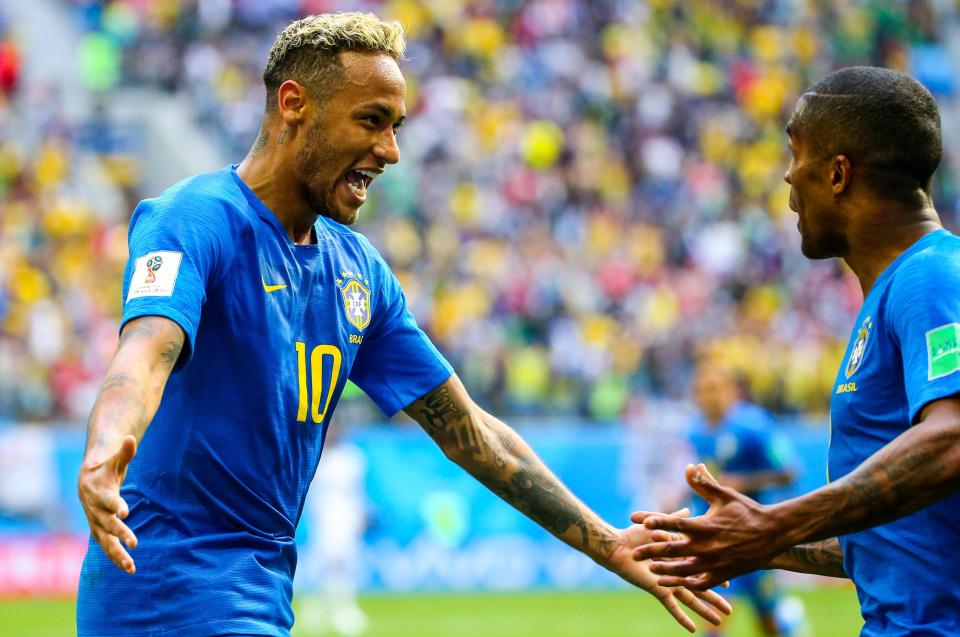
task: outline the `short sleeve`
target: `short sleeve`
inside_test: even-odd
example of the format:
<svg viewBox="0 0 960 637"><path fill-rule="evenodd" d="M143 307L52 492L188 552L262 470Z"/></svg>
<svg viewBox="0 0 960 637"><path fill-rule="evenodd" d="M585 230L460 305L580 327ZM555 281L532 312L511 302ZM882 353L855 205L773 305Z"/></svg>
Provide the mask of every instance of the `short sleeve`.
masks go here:
<svg viewBox="0 0 960 637"><path fill-rule="evenodd" d="M910 422L914 423L918 414L927 403L960 393L960 299L960 265L955 258L939 258L923 255L905 264L892 284L887 302L887 319L900 346Z"/></svg>
<svg viewBox="0 0 960 637"><path fill-rule="evenodd" d="M123 325L135 318L143 316L162 316L173 320L184 330L187 342L178 362L178 368L186 364L192 356L202 308L206 300L208 288L217 275L230 247L229 233L223 224L222 209L214 201L206 205L201 201L177 205L179 198L172 201L144 200L137 208L132 217L128 236L129 256L123 283Z"/></svg>
<svg viewBox="0 0 960 637"><path fill-rule="evenodd" d="M418 325L408 308L406 298L397 279L383 264L386 271L382 276L385 282L381 289L382 298L377 309L379 316L373 331L365 336L354 363L350 377L378 406L386 415L391 416L440 385L452 376L453 369Z"/></svg>

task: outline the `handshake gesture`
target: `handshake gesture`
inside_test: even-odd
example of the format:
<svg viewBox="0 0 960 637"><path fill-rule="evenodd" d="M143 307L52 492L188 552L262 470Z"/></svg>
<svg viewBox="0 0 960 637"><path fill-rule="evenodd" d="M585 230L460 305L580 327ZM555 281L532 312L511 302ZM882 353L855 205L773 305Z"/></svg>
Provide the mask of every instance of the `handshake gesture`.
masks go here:
<svg viewBox="0 0 960 637"><path fill-rule="evenodd" d="M652 531L649 542L635 549L633 557L637 560L652 560L649 570L658 575L657 585L668 587L681 586L694 591L704 591L724 583L737 576L774 565L773 559L791 545L777 522L762 505L733 489L721 486L703 464L686 466L686 479L691 488L710 505L707 514L692 518L679 514L636 512L631 517L632 521Z"/></svg>

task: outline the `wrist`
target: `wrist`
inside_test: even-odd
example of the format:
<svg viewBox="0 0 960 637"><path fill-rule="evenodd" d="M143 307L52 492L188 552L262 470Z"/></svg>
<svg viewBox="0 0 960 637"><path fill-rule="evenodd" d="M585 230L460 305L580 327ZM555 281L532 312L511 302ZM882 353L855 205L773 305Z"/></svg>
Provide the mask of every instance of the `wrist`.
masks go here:
<svg viewBox="0 0 960 637"><path fill-rule="evenodd" d="M776 525L770 536L771 541L777 549L775 555L778 555L792 547L809 542L811 538L816 532L816 526L820 522L815 515L808 514L800 507L798 499L794 499L763 506L770 519L775 521Z"/></svg>

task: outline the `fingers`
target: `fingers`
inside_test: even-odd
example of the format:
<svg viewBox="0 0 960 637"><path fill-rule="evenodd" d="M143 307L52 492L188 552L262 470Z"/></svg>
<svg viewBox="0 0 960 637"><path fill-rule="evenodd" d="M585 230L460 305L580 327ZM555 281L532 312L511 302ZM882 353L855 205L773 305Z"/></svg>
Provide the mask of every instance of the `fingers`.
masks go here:
<svg viewBox="0 0 960 637"><path fill-rule="evenodd" d="M686 538L682 534L659 530L653 530L650 535L652 542L679 542L684 540Z"/></svg>
<svg viewBox="0 0 960 637"><path fill-rule="evenodd" d="M688 589L681 588L674 591L674 596L690 609L712 624L719 625L722 621L722 617L719 612Z"/></svg>
<svg viewBox="0 0 960 637"><path fill-rule="evenodd" d="M687 465L685 473L688 484L692 490L711 504L723 498L724 494L723 487L709 473L704 465L701 464L696 466L692 465Z"/></svg>
<svg viewBox="0 0 960 637"><path fill-rule="evenodd" d="M692 591L695 596L705 601L724 614L729 615L732 613L732 606L726 599L713 590L708 590L704 591ZM728 587L729 583L725 583L725 587Z"/></svg>
<svg viewBox="0 0 960 637"><path fill-rule="evenodd" d="M658 599L661 603L680 625L684 627L688 632L693 633L696 631L696 625L692 619L685 613L673 595L668 591L664 591L656 595Z"/></svg>
<svg viewBox="0 0 960 637"><path fill-rule="evenodd" d="M118 474L121 476L125 475L127 466L132 460L136 453L137 447L137 442L135 437L131 435L126 435L123 440L120 448L114 457L116 463Z"/></svg>
<svg viewBox="0 0 960 637"><path fill-rule="evenodd" d="M633 523L638 524L643 524L648 517L655 516L663 515L662 513L654 512L638 511L631 514L630 519Z"/></svg>
<svg viewBox="0 0 960 637"><path fill-rule="evenodd" d="M132 558L126 550L122 546L117 536L105 531L101 528L96 528L93 532L94 537L105 553L115 565L131 575L135 573L135 564Z"/></svg>
<svg viewBox="0 0 960 637"><path fill-rule="evenodd" d="M685 577L699 574L708 570L709 566L705 566L704 562L696 558L686 557L688 558L665 561L655 561L650 564L650 571L658 575L664 575Z"/></svg>
<svg viewBox="0 0 960 637"><path fill-rule="evenodd" d="M696 469L702 479L709 483L717 486L721 486L718 481L709 471L705 465L701 463L697 465Z"/></svg>
<svg viewBox="0 0 960 637"><path fill-rule="evenodd" d="M649 559L659 559L666 558L681 557L689 554L689 540L685 539L674 541L659 541L644 545L635 549L633 553L633 559L639 561Z"/></svg>
<svg viewBox="0 0 960 637"><path fill-rule="evenodd" d="M708 573L701 573L701 574L685 577L668 575L660 576L657 581L658 585L663 587L672 588L683 587L692 591L706 592L710 589L715 587L725 578L720 578Z"/></svg>

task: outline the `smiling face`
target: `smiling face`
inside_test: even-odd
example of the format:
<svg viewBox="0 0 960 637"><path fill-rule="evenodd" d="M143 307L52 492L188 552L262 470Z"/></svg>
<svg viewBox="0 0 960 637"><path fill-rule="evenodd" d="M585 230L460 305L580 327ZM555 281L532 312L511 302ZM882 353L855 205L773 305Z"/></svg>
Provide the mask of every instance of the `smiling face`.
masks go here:
<svg viewBox="0 0 960 637"><path fill-rule="evenodd" d="M846 223L837 203L834 185L836 181L836 157L825 157L810 136L803 133L796 124L802 105L802 99L787 128L791 160L783 179L791 186L788 206L799 215L798 227L801 237L801 252L810 259L823 259L846 255L848 244L845 234Z"/></svg>
<svg viewBox="0 0 960 637"><path fill-rule="evenodd" d="M315 115L298 141L294 170L309 205L314 211L344 224L356 222L359 208L366 200L366 190L372 180L384 171L387 164L393 164L400 160L395 133L405 118L405 83L397 63L387 54L346 51L339 54L343 69L343 84L330 96L316 103Z"/></svg>

